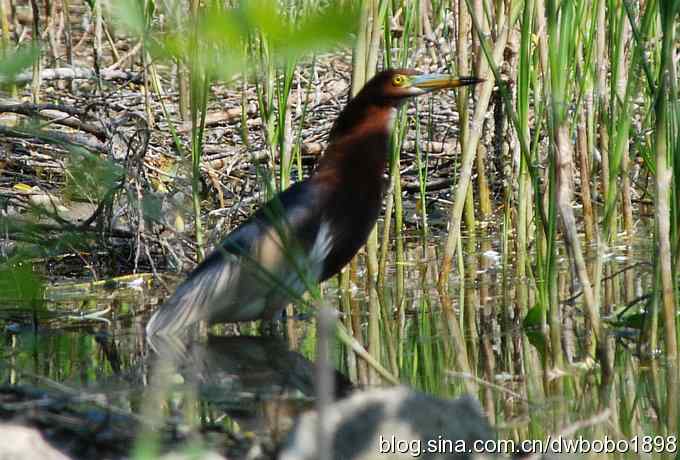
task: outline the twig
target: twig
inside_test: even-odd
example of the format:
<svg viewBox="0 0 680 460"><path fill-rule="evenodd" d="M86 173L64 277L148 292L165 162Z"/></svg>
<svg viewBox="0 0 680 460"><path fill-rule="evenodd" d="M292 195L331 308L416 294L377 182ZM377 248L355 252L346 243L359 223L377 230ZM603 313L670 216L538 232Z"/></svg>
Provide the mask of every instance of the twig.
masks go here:
<svg viewBox="0 0 680 460"><path fill-rule="evenodd" d="M66 80L81 79L93 79L98 78L92 69L75 67L77 68L63 68L45 69L40 72L40 76L41 80L57 80L62 79ZM100 75L101 79L109 81L121 80L128 81L139 84L142 82L142 76L136 73L119 70L114 70L102 69ZM32 72L23 72L16 75L13 79L13 83L27 83L32 81ZM0 78L0 83L6 83L5 78Z"/></svg>
<svg viewBox="0 0 680 460"><path fill-rule="evenodd" d="M559 438L570 437L579 430L593 426L607 421L611 415L611 409L608 408L592 417L574 423L566 427L555 435L551 436L551 438ZM540 460L545 452L537 452L525 458L528 460Z"/></svg>
<svg viewBox="0 0 680 460"><path fill-rule="evenodd" d="M124 62L132 56L139 52L142 46L142 42L140 41L130 50L121 57L113 64L104 69L103 72L107 72L114 71Z"/></svg>
<svg viewBox="0 0 680 460"><path fill-rule="evenodd" d="M78 145L87 149L99 152L106 153L107 149L104 143L96 139L89 138L81 134L73 133L68 134L51 130L43 130L39 133L33 133L12 128L0 125L0 134L4 137L15 137L25 139L34 139L43 142L61 143Z"/></svg>
<svg viewBox="0 0 680 460"><path fill-rule="evenodd" d="M100 407L113 413L129 417L141 423L152 425L157 425L152 421L147 419L137 414L119 408L103 401L99 397L80 392L63 384L41 375L34 374L28 371L18 370L19 373L36 381L40 381L53 388L67 395L75 401L79 401L88 402Z"/></svg>
<svg viewBox="0 0 680 460"><path fill-rule="evenodd" d="M529 401L524 396L518 393L499 385L480 378L473 375L469 373L463 372L451 371L447 371L447 374L453 377L468 379L472 380L481 385L489 388L494 389L500 392L508 394L513 397L523 401Z"/></svg>
<svg viewBox="0 0 680 460"><path fill-rule="evenodd" d="M11 103L7 104L0 103L0 113L15 113L28 116L39 116L57 124L70 127L94 135L101 140L106 140L107 136L104 128L86 123L73 116L85 116L85 111L78 109L58 104Z"/></svg>
<svg viewBox="0 0 680 460"><path fill-rule="evenodd" d="M102 321L108 324L111 324L111 321L106 318L101 317L111 311L111 306L109 305L103 310L87 313L82 312L77 315L67 315L66 318L70 320L82 321L89 320L95 320Z"/></svg>

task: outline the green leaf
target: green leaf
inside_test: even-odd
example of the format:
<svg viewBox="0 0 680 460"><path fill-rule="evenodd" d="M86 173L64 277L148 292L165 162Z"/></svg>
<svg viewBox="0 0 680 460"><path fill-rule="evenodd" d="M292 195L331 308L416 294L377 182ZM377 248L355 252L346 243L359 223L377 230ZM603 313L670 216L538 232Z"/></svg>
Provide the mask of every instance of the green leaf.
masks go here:
<svg viewBox="0 0 680 460"><path fill-rule="evenodd" d="M147 22L144 9L144 2L140 0L119 0L112 3L112 15L114 19L114 23L136 37L141 37L145 35L147 31Z"/></svg>
<svg viewBox="0 0 680 460"><path fill-rule="evenodd" d="M523 321L523 327L529 341L539 352L544 359L547 351L546 340L541 327L544 314L543 309L538 305L536 305L528 311Z"/></svg>
<svg viewBox="0 0 680 460"><path fill-rule="evenodd" d="M44 287L42 279L35 274L31 264L15 260L0 265L0 301L4 304L18 304L22 305L30 304L42 299Z"/></svg>
<svg viewBox="0 0 680 460"><path fill-rule="evenodd" d="M287 31L283 39L273 42L278 54L286 55L295 55L337 46L348 40L358 24L356 10L346 6L342 7L336 4L317 13L305 15L297 26Z"/></svg>
<svg viewBox="0 0 680 460"><path fill-rule="evenodd" d="M11 84L15 81L17 75L29 68L33 62L39 55L39 48L32 45L27 45L21 47L5 56L0 59L0 82L2 85Z"/></svg>
<svg viewBox="0 0 680 460"><path fill-rule="evenodd" d="M85 199L97 202L101 201L123 177L123 168L108 159L104 159L83 149L72 148L67 167L67 183L63 194L68 198L73 199Z"/></svg>
<svg viewBox="0 0 680 460"><path fill-rule="evenodd" d="M159 197L152 193L145 193L143 196L141 206L142 204L142 211L145 219L148 219L157 222L162 222L163 214L162 206L162 202Z"/></svg>
<svg viewBox="0 0 680 460"><path fill-rule="evenodd" d="M357 9L334 1L328 6L303 13L294 18L284 15L278 7L277 2L269 0L241 1L236 8L226 8L211 6L202 9L194 21L187 20L186 27L175 26L174 30L152 30L145 43L155 58L183 60L190 68L198 68L210 75L226 78L241 70L248 57L245 44L254 36L260 36L272 49L274 57L282 61L294 56L339 45L350 40L357 23ZM137 0L123 0L116 8L117 22L134 34L142 36L147 29L142 8Z"/></svg>

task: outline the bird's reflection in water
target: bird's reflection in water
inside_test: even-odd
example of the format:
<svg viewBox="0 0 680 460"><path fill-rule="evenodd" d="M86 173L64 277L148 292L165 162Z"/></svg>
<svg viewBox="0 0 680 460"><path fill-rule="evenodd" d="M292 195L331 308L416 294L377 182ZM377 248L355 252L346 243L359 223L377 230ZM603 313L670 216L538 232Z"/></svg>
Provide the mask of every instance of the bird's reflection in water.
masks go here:
<svg viewBox="0 0 680 460"><path fill-rule="evenodd" d="M288 431L297 415L313 406L315 394L315 364L296 351L291 350L281 338L249 336L209 336L207 341L186 343L174 337L156 335L148 340L153 352L151 366L152 372L160 365L170 365L181 376L184 383L197 389L198 398L211 407L220 411L238 423L241 430L271 435L275 438ZM336 399L351 392L352 384L342 373L335 371Z"/></svg>

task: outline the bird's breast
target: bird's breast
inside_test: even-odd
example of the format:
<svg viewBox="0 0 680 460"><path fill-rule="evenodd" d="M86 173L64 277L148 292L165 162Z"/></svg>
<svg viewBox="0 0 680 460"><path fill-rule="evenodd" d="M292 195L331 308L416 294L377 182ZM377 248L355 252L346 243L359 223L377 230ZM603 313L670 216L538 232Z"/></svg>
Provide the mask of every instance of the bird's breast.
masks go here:
<svg viewBox="0 0 680 460"><path fill-rule="evenodd" d="M347 189L337 194L327 208L323 219L328 222L329 234L332 245L325 260L321 279L324 280L339 272L354 256L365 243L380 214L382 202L382 183L377 186L362 187L351 192Z"/></svg>
<svg viewBox="0 0 680 460"><path fill-rule="evenodd" d="M371 230L376 222L381 210L384 187L384 178L389 148L390 127L393 116L392 110L376 111L373 119L365 119L349 133L333 140L312 179L324 190L323 219L328 222L333 243L332 248L325 261L322 280L334 275L342 269L365 243Z"/></svg>

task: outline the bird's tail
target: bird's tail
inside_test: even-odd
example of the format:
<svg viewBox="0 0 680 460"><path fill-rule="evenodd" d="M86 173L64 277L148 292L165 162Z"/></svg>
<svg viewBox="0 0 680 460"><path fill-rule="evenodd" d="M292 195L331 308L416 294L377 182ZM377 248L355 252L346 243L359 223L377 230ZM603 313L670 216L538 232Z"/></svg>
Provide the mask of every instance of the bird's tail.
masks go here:
<svg viewBox="0 0 680 460"><path fill-rule="evenodd" d="M156 334L173 335L177 334L187 327L203 319L208 319L212 305L223 289L227 285L233 269L232 264L211 263L206 266L182 283L175 292L153 315L147 324L146 328L147 338Z"/></svg>

